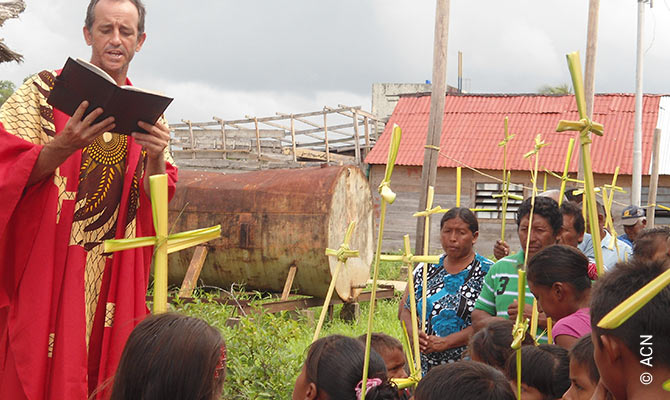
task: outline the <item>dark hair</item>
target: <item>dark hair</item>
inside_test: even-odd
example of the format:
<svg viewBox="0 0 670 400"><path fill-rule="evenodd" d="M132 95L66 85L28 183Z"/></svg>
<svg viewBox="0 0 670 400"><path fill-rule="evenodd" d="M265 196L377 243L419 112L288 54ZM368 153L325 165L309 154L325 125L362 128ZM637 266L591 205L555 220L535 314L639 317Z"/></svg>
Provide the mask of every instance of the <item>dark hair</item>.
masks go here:
<svg viewBox="0 0 670 400"><path fill-rule="evenodd" d="M361 342L355 339L341 335L331 335L320 339L311 344L305 362L306 377L308 381L315 384L318 390L323 391L333 400L356 400L355 388L361 380L364 365L365 347ZM381 356L371 348L368 370L368 378L381 378L382 384L366 390L366 400L398 399L398 390L388 379L385 364Z"/></svg>
<svg viewBox="0 0 670 400"><path fill-rule="evenodd" d="M433 368L422 378L417 387L414 396L415 400L441 400L447 398L462 400L476 400L480 399L495 400L515 400L515 396L508 381L502 373L494 368L484 364L472 361L462 361L454 363L444 364Z"/></svg>
<svg viewBox="0 0 670 400"><path fill-rule="evenodd" d="M138 36L144 33L145 25L145 20L146 10L144 5L141 0L128 0L137 8L138 14ZM94 9L100 0L90 0L87 10L85 20L85 24L86 28L90 31L92 29L95 19Z"/></svg>
<svg viewBox="0 0 670 400"><path fill-rule="evenodd" d="M490 323L473 335L468 345L471 356L474 352L480 360L482 362L500 370L504 370L506 360L513 352L511 345L513 341L512 331L515 323L509 320L503 320L493 319ZM533 338L525 334L523 344L533 344Z"/></svg>
<svg viewBox="0 0 670 400"><path fill-rule="evenodd" d="M528 263L527 270L527 279L535 284L550 287L556 282L570 283L579 293L591 288L591 279L589 278L588 271L589 260L582 252L571 246L556 244L545 247L532 257Z"/></svg>
<svg viewBox="0 0 670 400"><path fill-rule="evenodd" d="M562 215L568 215L573 216L573 227L577 233L581 235L585 232L585 221L581 209L576 203L569 201L562 203L560 207L560 211Z"/></svg>
<svg viewBox="0 0 670 400"><path fill-rule="evenodd" d="M225 374L225 345L219 331L200 319L174 313L164 313L148 317L134 328L129 337L122 354L114 379L110 400L135 399L150 400L175 399L212 400L221 393Z"/></svg>
<svg viewBox="0 0 670 400"><path fill-rule="evenodd" d="M536 196L534 208L534 215L539 215L546 219L550 225L554 234L558 235L562 227L562 215L559 210L558 203L554 200L548 197ZM517 211L516 222L519 228L521 221L525 216L530 214L532 198L526 198L520 205Z"/></svg>
<svg viewBox="0 0 670 400"><path fill-rule="evenodd" d="M594 359L594 347L590 333L578 339L569 351L570 358L583 366L587 367L590 380L594 385L598 383L600 376L597 366Z"/></svg>
<svg viewBox="0 0 670 400"><path fill-rule="evenodd" d="M449 220L456 218L459 218L467 224L469 229L474 235L478 230L478 221L474 213L468 208L460 207L452 208L444 214L441 220L440 225L440 229L442 229L443 225Z"/></svg>
<svg viewBox="0 0 670 400"><path fill-rule="evenodd" d="M666 270L667 266L661 261L649 262L641 261L634 258L630 261L617 263L613 269L599 278L595 285L591 298L590 314L592 328L600 345L600 335L609 335L620 339L631 352L641 359L639 352L641 335L652 335L654 342L654 363L670 367L670 319L665 316L670 308L670 285L664 288L645 305L620 326L614 329L604 329L597 326L601 319L614 308Z"/></svg>
<svg viewBox="0 0 670 400"><path fill-rule="evenodd" d="M561 398L570 387L568 351L557 345L542 344L538 346L522 346L521 351L521 360L522 370L521 377L522 383L535 388L549 399L556 399ZM517 378L517 370L516 355L512 354L508 359L506 363L505 374L509 380L516 382Z"/></svg>
<svg viewBox="0 0 670 400"><path fill-rule="evenodd" d="M652 228L645 228L639 232L636 239L633 244L633 256L646 261L651 261L656 252L657 245L659 239L666 241L670 238L670 227L664 226L659 226Z"/></svg>
<svg viewBox="0 0 670 400"><path fill-rule="evenodd" d="M399 340L391 336L384 333L371 333L371 346L376 352L380 354L384 351L397 349L403 352L403 346ZM367 334L363 334L356 339L362 342L366 344Z"/></svg>

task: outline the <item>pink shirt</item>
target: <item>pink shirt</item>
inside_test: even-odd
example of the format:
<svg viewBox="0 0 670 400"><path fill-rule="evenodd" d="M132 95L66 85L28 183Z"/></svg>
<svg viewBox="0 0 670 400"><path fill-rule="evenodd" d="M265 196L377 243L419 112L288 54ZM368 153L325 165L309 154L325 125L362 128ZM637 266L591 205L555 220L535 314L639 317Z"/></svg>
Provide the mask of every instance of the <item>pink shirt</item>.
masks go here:
<svg viewBox="0 0 670 400"><path fill-rule="evenodd" d="M589 308L583 308L576 311L576 312L565 317L556 322L552 331L552 336L555 342L556 337L560 335L566 335L578 338L591 333Z"/></svg>

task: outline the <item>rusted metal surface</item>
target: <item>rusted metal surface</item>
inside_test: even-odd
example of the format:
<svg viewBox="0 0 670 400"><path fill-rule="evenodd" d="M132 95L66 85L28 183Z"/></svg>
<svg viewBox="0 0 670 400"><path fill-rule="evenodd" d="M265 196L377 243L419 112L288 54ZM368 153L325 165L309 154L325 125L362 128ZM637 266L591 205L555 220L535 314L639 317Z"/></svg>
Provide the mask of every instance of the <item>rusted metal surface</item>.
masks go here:
<svg viewBox="0 0 670 400"><path fill-rule="evenodd" d="M367 181L360 170L352 165L298 170L271 170L229 175L215 172L181 171L176 193L170 204L170 217L174 232L221 224L222 237L206 244L210 250L201 273L201 278L206 284L228 287L233 283L244 283L248 291L254 289L281 292L292 264L298 268L292 287L302 294L324 297L336 266L336 260L324 256L325 247L338 248L343 239L349 221L356 218L357 224L351 243L351 248L360 250L361 258L349 260L336 285L336 292L345 302L354 300L367 280L373 253L371 193ZM181 282L192 256L192 250L170 254L170 282L174 284Z"/></svg>

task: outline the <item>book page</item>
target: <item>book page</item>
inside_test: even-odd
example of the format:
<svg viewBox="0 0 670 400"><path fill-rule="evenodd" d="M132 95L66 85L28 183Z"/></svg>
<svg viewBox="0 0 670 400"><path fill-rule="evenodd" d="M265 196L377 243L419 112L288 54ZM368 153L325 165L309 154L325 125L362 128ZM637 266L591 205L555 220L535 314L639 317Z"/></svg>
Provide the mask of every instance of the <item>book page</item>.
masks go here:
<svg viewBox="0 0 670 400"><path fill-rule="evenodd" d="M76 62L84 67L109 81L115 85L116 85L116 81L107 73L103 70L97 66L86 61L80 58L76 58Z"/></svg>

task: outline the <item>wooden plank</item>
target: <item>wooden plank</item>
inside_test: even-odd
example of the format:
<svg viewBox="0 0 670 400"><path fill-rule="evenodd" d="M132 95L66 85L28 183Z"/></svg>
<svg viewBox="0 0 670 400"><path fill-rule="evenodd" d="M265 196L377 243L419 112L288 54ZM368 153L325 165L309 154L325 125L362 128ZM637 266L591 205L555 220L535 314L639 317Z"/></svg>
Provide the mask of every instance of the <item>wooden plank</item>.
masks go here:
<svg viewBox="0 0 670 400"><path fill-rule="evenodd" d="M207 247L202 245L196 247L192 258L182 283L179 293L179 298L190 298L199 278L200 273L204 264L208 251Z"/></svg>
<svg viewBox="0 0 670 400"><path fill-rule="evenodd" d="M652 161L650 183L649 185L648 204L656 205L659 173L659 158L661 133L661 129L656 128L654 132L653 141L653 146ZM653 228L655 224L655 211L656 207L652 206L647 209L647 213L648 227Z"/></svg>
<svg viewBox="0 0 670 400"><path fill-rule="evenodd" d="M364 118L364 128L365 142L364 153L364 157L367 157L368 151L369 153L370 143L370 136L369 119L366 115Z"/></svg>
<svg viewBox="0 0 670 400"><path fill-rule="evenodd" d="M325 144L326 162L330 164L330 152L328 138L327 114L325 111L324 111L323 115L324 123L324 138Z"/></svg>
<svg viewBox="0 0 670 400"><path fill-rule="evenodd" d="M290 131L291 133L291 139L293 154L293 159L294 163L297 159L296 152L296 143L295 130L294 119L291 115L290 123L291 127Z"/></svg>
<svg viewBox="0 0 670 400"><path fill-rule="evenodd" d="M359 131L358 119L358 115L356 110L353 110L354 116L353 120L354 128L354 137L355 155L356 161L359 166L362 162L361 157L360 140Z"/></svg>
<svg viewBox="0 0 670 400"><path fill-rule="evenodd" d="M321 306L323 305L324 299L313 297L308 297L299 299L282 301L282 300L269 302L260 304L255 307L248 300L219 297L217 298L179 299L174 296L168 296L168 302L173 303L178 301L182 303L192 303L197 301L203 303L216 303L226 305L235 306L241 309L245 314L262 313L264 312L273 313L284 311L290 311ZM379 288L376 292L376 299L392 299L395 295L395 289L391 287L387 288ZM360 294L356 301L361 302L370 302L371 293L366 291ZM339 297L334 296L331 301L331 305L344 303ZM150 301L154 299L150 296L147 296L145 300Z"/></svg>
<svg viewBox="0 0 670 400"><path fill-rule="evenodd" d="M292 265L289 270L285 283L281 297L282 302L283 301L288 300L288 299L295 276L297 269L296 265Z"/></svg>
<svg viewBox="0 0 670 400"><path fill-rule="evenodd" d="M327 162L334 161L349 164L355 163L355 158L350 156L346 156L335 154L331 154L329 155L324 152L321 152L316 150L301 148L297 148L295 153L298 158L304 158L316 160L329 161Z"/></svg>
<svg viewBox="0 0 670 400"><path fill-rule="evenodd" d="M359 113L362 117L366 115L373 120L377 120L379 118L372 114L361 109L361 106L347 106L336 108L328 107L323 108L329 113L337 113L351 117L351 115L343 114L342 113L355 109L359 110ZM278 121L287 119L290 114L282 113L278 113L279 115L258 118L258 122L262 123L270 121ZM231 126L234 124L250 124L254 122L252 117L244 119L232 120L226 121L226 125ZM308 112L293 114L295 118L303 118L321 115L323 111L316 111L314 112ZM211 122L201 122L193 123L193 127L210 127L219 125L219 123L213 121ZM185 128L189 126L186 123L178 124L171 124L171 128Z"/></svg>
<svg viewBox="0 0 670 400"><path fill-rule="evenodd" d="M219 129L196 129L191 131L184 129L173 129L172 131L177 137L184 135L194 133L192 134L198 137L205 136L214 136L219 137L222 132L220 126ZM252 139L256 137L256 130L255 129L231 129L225 130L226 138L229 139L234 139L241 138ZM258 132L261 139L280 139L286 137L286 131L275 129L259 129Z"/></svg>
<svg viewBox="0 0 670 400"><path fill-rule="evenodd" d="M260 136L259 127L257 118L254 118L255 129L256 143L257 153L259 160L261 157Z"/></svg>
<svg viewBox="0 0 670 400"><path fill-rule="evenodd" d="M437 173L438 153L434 148L439 148L444 116L445 96L447 85L446 79L447 73L447 53L450 0L438 0L436 6L432 73L432 90L428 126L422 171L421 196L417 206L417 210L425 210L427 195L429 185L435 187ZM424 234L425 218L417 218L415 241L415 254L424 254Z"/></svg>

